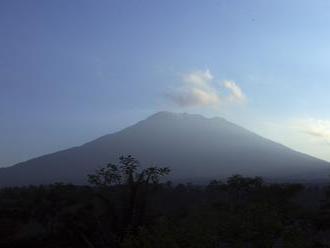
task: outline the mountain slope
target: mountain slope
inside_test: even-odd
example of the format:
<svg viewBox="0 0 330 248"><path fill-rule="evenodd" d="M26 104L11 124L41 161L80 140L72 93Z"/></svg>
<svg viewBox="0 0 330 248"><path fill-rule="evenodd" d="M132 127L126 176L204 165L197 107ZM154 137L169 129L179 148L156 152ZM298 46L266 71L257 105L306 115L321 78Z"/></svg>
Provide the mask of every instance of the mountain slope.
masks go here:
<svg viewBox="0 0 330 248"><path fill-rule="evenodd" d="M326 162L292 150L284 146L261 137L221 118L206 118L199 115L177 114L166 112L160 112L140 122L117 133L106 135L84 145L37 158L6 168L0 169L0 185L12 185L43 184L61 181L62 182L85 183L87 174L109 162L117 162L119 155L131 154L147 165L156 164L160 166L169 166L172 170L172 177L176 179L193 178L216 178L228 176L237 173L252 176L262 176L270 178L297 179L317 179L327 177L330 172L330 164Z"/></svg>

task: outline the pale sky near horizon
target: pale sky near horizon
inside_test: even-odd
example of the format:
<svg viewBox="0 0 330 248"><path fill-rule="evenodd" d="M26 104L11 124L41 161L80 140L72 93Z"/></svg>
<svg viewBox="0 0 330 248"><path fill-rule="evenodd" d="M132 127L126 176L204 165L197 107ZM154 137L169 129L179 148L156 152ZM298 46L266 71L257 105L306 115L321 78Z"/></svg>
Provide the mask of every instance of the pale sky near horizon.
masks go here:
<svg viewBox="0 0 330 248"><path fill-rule="evenodd" d="M63 0L53 1L31 0L1 0L0 5L0 166L6 166L44 154L79 145L105 134L118 130L147 117L155 112L163 110L178 112L198 113L207 116L222 116L259 134L299 151L330 161L330 0L268 0L163 0Z"/></svg>

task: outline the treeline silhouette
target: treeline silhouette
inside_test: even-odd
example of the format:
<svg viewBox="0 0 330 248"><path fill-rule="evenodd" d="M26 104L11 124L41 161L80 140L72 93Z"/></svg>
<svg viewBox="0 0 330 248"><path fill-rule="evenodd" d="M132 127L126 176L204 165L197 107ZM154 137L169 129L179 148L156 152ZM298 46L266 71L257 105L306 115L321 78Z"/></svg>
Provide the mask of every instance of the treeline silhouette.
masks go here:
<svg viewBox="0 0 330 248"><path fill-rule="evenodd" d="M118 164L110 164L88 176L89 186L77 186L58 183L54 185L4 188L0 189L0 248L31 247L60 247L67 248L72 247L101 248L105 247L124 248L142 247L153 248L180 248L191 247L195 248L238 247L258 247L262 248L273 247L330 247L330 187L295 184L266 183L259 177L251 178L235 175L224 181L215 180L204 186L189 184L174 184L165 181L165 176L170 173L170 169L157 167L142 168L133 156L120 157Z"/></svg>

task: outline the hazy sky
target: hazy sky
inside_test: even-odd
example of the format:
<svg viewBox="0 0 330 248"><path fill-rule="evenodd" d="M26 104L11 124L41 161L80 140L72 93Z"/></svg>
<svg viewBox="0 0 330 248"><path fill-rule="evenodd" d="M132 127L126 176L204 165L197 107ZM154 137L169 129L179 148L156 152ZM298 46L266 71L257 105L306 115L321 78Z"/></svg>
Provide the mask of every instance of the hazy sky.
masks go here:
<svg viewBox="0 0 330 248"><path fill-rule="evenodd" d="M0 165L5 166L33 157L83 143L131 124L159 110L199 113L209 116L222 116L267 137L296 149L330 161L330 1L326 0L217 0L163 0L109 0L105 1L61 0L54 1L12 0L1 0L0 5Z"/></svg>

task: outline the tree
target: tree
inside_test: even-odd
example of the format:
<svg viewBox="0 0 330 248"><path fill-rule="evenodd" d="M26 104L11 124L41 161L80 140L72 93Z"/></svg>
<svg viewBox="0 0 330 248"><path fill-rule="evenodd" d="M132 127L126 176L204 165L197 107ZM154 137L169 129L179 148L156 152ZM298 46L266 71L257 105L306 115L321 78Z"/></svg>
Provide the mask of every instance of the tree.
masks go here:
<svg viewBox="0 0 330 248"><path fill-rule="evenodd" d="M103 186L107 187L117 185L126 185L130 186L140 184L147 184L152 183L156 184L159 183L160 178L170 173L170 169L167 167L162 167L160 168L155 166L142 169L141 170L139 161L129 154L128 156L121 156L119 159L119 164L114 164L110 163L106 165L106 167L96 170L95 174L88 175L88 181L92 184L98 186Z"/></svg>
<svg viewBox="0 0 330 248"><path fill-rule="evenodd" d="M120 186L127 191L126 198L126 210L124 214L124 226L126 231L130 231L143 224L144 222L146 210L146 205L149 187L152 185L157 185L162 177L170 173L170 169L166 167L160 167L154 166L146 168L141 168L139 161L129 154L128 156L120 156L118 164L109 163L106 167L96 170L95 174L89 175L89 183L101 187L109 189L114 186Z"/></svg>

